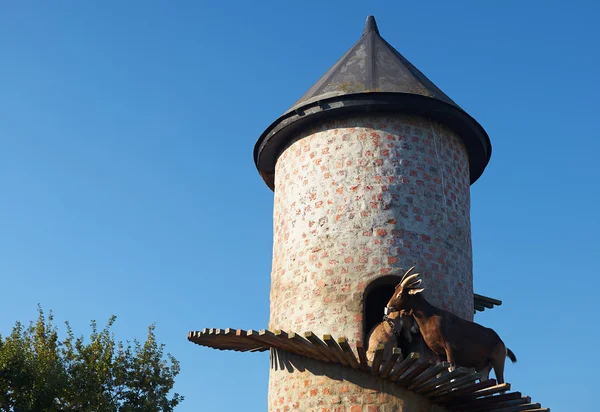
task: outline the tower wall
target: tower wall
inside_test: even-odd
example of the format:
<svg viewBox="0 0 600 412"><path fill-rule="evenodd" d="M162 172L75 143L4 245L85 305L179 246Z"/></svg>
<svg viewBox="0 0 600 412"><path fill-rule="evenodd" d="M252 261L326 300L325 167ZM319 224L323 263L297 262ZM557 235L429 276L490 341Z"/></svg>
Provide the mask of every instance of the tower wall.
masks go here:
<svg viewBox="0 0 600 412"><path fill-rule="evenodd" d="M274 211L274 243L271 287L270 328L299 332L312 331L319 335L345 336L352 342L363 339L363 294L370 282L383 276L401 273L414 264L423 275L426 297L431 303L469 320L473 318L472 262L470 224L470 182L467 150L459 137L446 127L423 118L403 115L366 115L324 122L297 135L297 140L280 155L276 165ZM270 411L305 403L299 410L313 410L312 401L279 395L283 388L309 386L321 379L328 381L334 397L341 396L342 384L325 373L311 379L306 377L307 369L300 373L296 368L272 369L269 388ZM352 390L361 400L374 390L349 381ZM397 399L396 410L411 411ZM332 374L339 366L327 365ZM342 405L349 406L352 402L347 399Z"/></svg>

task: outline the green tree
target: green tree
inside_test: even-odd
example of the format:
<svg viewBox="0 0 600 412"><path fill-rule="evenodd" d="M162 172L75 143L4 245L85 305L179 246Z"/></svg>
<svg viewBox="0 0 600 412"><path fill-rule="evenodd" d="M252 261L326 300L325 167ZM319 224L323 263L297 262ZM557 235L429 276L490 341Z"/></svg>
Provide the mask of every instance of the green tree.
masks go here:
<svg viewBox="0 0 600 412"><path fill-rule="evenodd" d="M147 337L143 344L134 339L133 344L115 341L114 335L110 330L116 320L114 316L110 318L106 327L99 332L95 321L91 322L92 331L88 340L75 336L68 322L66 324L66 336L63 342L59 340L57 328L53 324L52 311L46 316L40 307L38 319L27 327L17 322L12 331L6 338L0 337L0 412L11 412L45 411L144 412L172 411L184 398L180 395L172 392L174 381L180 370L179 363L173 356L164 353L164 344L157 344L154 324L149 326Z"/></svg>

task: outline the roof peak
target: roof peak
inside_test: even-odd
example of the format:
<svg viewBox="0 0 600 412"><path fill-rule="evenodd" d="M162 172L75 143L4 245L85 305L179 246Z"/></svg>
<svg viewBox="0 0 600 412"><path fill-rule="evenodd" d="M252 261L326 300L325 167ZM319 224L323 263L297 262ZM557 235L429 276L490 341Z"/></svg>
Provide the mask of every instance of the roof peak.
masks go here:
<svg viewBox="0 0 600 412"><path fill-rule="evenodd" d="M380 34L379 31L375 18L371 15L370 14L367 18L365 26L363 33L363 35L366 35L372 32L374 32L378 35Z"/></svg>

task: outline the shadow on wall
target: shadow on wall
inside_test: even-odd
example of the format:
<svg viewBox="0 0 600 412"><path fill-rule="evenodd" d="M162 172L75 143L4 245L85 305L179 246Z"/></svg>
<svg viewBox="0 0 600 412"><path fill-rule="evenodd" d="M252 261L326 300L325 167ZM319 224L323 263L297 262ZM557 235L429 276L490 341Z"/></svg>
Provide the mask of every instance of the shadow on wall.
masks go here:
<svg viewBox="0 0 600 412"><path fill-rule="evenodd" d="M334 399L322 398L326 392L321 390L325 387L329 388L329 392L336 395L336 404L340 404L339 390L341 385L354 384L357 388L351 389L349 396L362 396L367 394L373 398L368 404L385 404L388 410L393 411L420 412L441 412L445 409L431 403L427 399L408 390L400 387L393 382L384 380L370 374L341 365L322 362L287 352L271 349L271 365L272 373L285 373L278 379L283 379L287 387L294 388L293 380L304 383L297 386L299 391L308 391L317 387L321 388L320 404L325 405ZM310 377L324 377L330 380L315 382L306 387L306 379ZM305 397L304 401L310 403L312 398ZM368 398L361 397L357 402L362 402ZM302 395L298 394L298 399L302 399Z"/></svg>

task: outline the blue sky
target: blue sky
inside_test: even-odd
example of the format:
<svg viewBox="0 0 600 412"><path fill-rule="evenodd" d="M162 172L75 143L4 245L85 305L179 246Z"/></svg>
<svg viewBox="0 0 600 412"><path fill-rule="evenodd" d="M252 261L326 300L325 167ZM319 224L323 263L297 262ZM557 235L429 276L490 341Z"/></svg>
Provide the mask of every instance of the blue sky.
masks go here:
<svg viewBox="0 0 600 412"><path fill-rule="evenodd" d="M253 145L261 132L308 89L360 37L367 14L376 16L382 36L485 127L493 143L493 156L486 172L472 187L472 222L475 292L503 299L504 306L476 316L477 321L496 330L520 360L507 366L506 377L513 387L555 411L591 410L595 393L583 383L595 377L590 349L600 337L597 320L600 192L598 157L600 142L598 67L600 63L598 6L590 1L419 2L417 1L202 2L16 2L3 4L0 10L0 267L0 333L7 333L16 320L34 320L38 303L55 311L57 321L69 320L78 333L88 333L91 318L102 324L114 313L118 316L115 332L120 339L144 338L147 325L157 321L157 336L183 364L176 388L187 398L178 410L253 411L266 411L269 355L218 352L186 342L187 331L209 327L265 328L268 321L273 195L256 172L252 158Z"/></svg>

